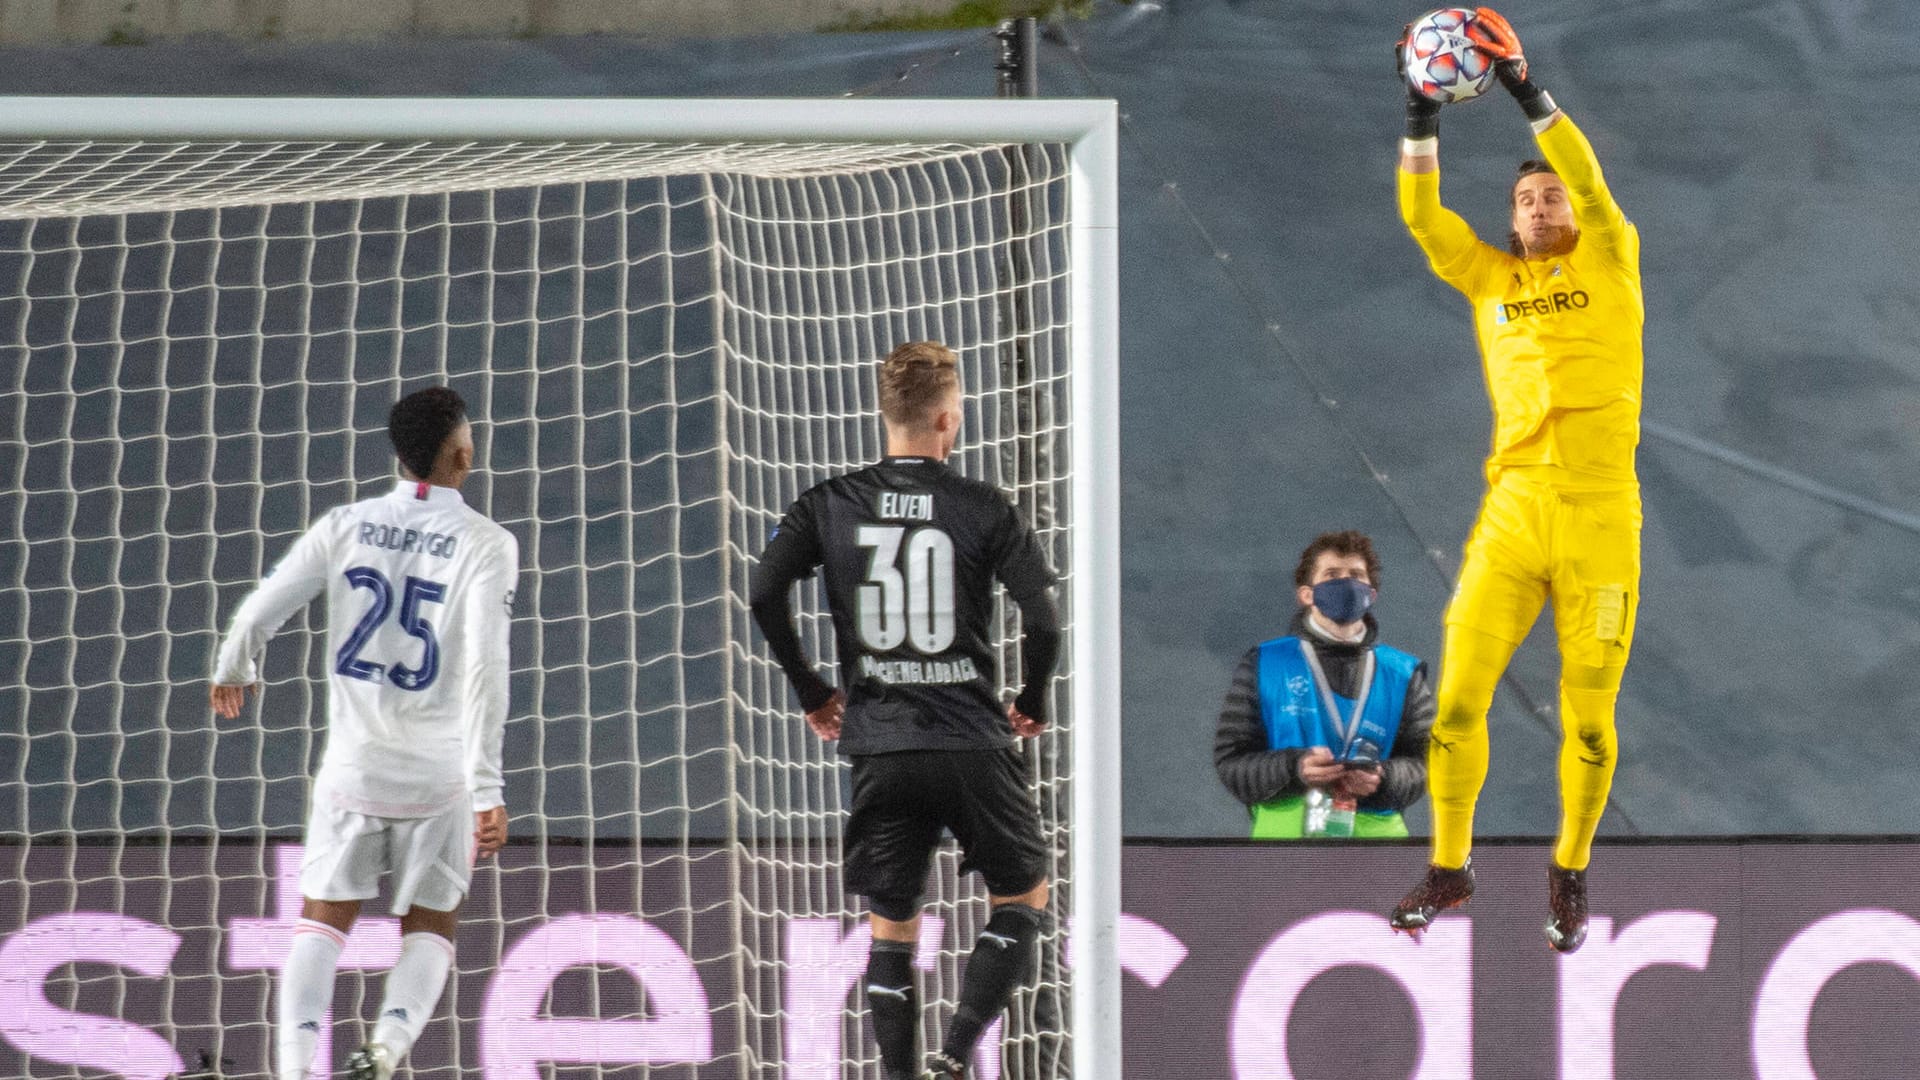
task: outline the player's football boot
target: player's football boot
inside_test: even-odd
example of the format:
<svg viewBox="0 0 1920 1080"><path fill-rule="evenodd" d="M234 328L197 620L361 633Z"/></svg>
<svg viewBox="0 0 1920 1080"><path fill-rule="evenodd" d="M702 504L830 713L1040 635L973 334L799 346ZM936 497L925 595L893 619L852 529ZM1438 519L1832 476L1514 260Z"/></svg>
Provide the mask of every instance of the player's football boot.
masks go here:
<svg viewBox="0 0 1920 1080"><path fill-rule="evenodd" d="M943 1053L930 1053L926 1060L926 1068L919 1080L966 1080L966 1066Z"/></svg>
<svg viewBox="0 0 1920 1080"><path fill-rule="evenodd" d="M1423 880L1402 899L1389 916L1391 929L1408 933L1417 939L1439 913L1467 903L1474 891L1474 878L1470 859L1458 869L1430 865Z"/></svg>
<svg viewBox="0 0 1920 1080"><path fill-rule="evenodd" d="M391 1080L397 1066L397 1062L388 1048L381 1043L373 1042L364 1045L349 1056L346 1068L346 1080Z"/></svg>
<svg viewBox="0 0 1920 1080"><path fill-rule="evenodd" d="M1549 864L1549 905L1550 917L1543 930L1550 946L1560 953L1570 953L1580 948L1588 931L1588 911L1585 870L1572 870Z"/></svg>

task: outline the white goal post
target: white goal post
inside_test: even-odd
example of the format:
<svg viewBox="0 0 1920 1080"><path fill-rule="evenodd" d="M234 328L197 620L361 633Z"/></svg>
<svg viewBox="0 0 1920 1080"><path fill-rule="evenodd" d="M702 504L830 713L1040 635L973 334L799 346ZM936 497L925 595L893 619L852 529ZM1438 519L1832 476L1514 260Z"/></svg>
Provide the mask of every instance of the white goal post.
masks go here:
<svg viewBox="0 0 1920 1080"><path fill-rule="evenodd" d="M97 933L106 924L80 924L72 913L118 905L115 914L138 915L165 929L172 912L203 902L209 911L256 907L262 929L245 941L232 920L217 925L227 935L215 967L267 966L278 944L266 927L274 912L273 867L262 864L259 903L231 894L240 887L227 875L245 861L221 852L217 822L210 827L168 802L165 772L139 783L158 783L157 809L115 834L75 818L76 796L36 771L35 756L54 753L67 784L86 790L78 762L97 752L113 760L100 775L101 790L111 790L111 816L139 817L123 810L123 798L135 783L120 776L121 756L137 757L156 744L163 756L205 743L209 804L221 797L218 781L232 743L231 732L170 730L163 717L152 731L121 731L117 717L95 715L133 706L150 684L166 717L186 714L194 687L187 657L161 643L153 670L161 674L142 682L101 667L111 677L89 680L79 654L86 649L115 649L113 634L75 629L96 598L102 625L137 621L127 613L155 604L156 630L162 642L171 635L194 634L202 642L212 625L171 626L167 590L194 587L215 599L207 607L230 617L236 580L198 576L189 561L203 556L209 567L227 546L247 542L247 524L214 526L221 487L243 482L222 472L221 450L230 434L215 425L259 421L268 391L290 393L288 409L301 416L302 433L319 432L346 448L349 473L309 503L301 476L315 473L302 440L287 459L297 471L281 479L265 463L272 455L260 451L252 464L254 487L293 484L301 489L257 497L297 505L297 516L318 512L371 482L364 464L353 474L354 456L372 453L380 434L366 418L371 402L424 371L453 372L445 350L455 332L491 335L490 314L453 329L457 287L443 279L431 284L444 317L437 328L405 324L377 325L395 339L392 365L359 402L352 384L362 363L349 355L340 368L347 382L310 399L298 386L256 387L252 414L214 415L219 394L235 385L215 349L205 361L205 413L192 454L205 453L197 478L179 479L164 450L150 486L139 498L114 493L118 450L104 450L105 478L81 479L79 442L109 444L127 436L118 433L137 428L164 446L186 396L167 376L100 375L93 366L147 356L127 331L95 341L86 336L87 321L126 319L124 301L135 289L120 280L134 263L128 252L176 242L173 214L214 210L216 215L193 242L228 254L257 243L265 264L268 236L289 213L298 219L288 226L310 263L320 242L335 234L317 221L340 210L353 220L343 229L356 235L344 258L354 294L345 318L348 333L374 324L370 297L388 297L397 313L407 290L433 272L402 265L410 256L394 253L391 271L381 270L373 293L357 268L372 256L358 243L362 212L380 199L376 212L391 217L380 228L393 244L430 232L442 263L453 240L443 237L468 221L453 204L460 193L484 192L480 213L490 227L511 212L495 201L494 191L529 191L527 303L537 340L542 328L565 320L542 320L538 285L543 273L568 273L584 281L598 265L585 254L596 228L623 230L636 198L624 187L606 196L594 184L623 183L632 176L707 176L701 198L712 201L716 187L738 193L738 223L695 253L676 248L672 237L653 255L630 251L621 237L608 259L625 267L658 266L645 273L671 276L678 258L710 260L716 290L737 275L760 276L755 287L784 295L783 272L759 263L762 248L726 250L736 236L804 260L808 246L847 232L898 226L907 232L901 251L876 254L870 271L883 275L920 256L921 225L987 205L1004 194L975 192L970 185L986 173L1008 173L1042 215L1064 264L1051 269L1064 305L1048 329L1063 346L1057 369L1037 392L1054 395L1061 410L1047 438L1059 438L1067 469L1059 475L1030 480L1058 493L1065 525L1054 547L1066 578L1067 660L1062 701L1061 789L1070 795L1063 827L1067 832L1071 969L1064 977L1070 1003L1071 1073L1083 1080L1121 1076L1120 863L1121 813L1118 318L1117 108L1111 100L614 100L614 99L0 98L0 490L14 505L0 513L0 544L16 549L0 566L14 599L0 604L0 670L16 673L14 696L0 705L18 705L14 727L0 726L0 874L24 883L18 919L0 915L0 934L38 943ZM845 300L825 295L832 285L794 278L796 291L819 291L794 300L792 308L727 312L715 301L712 398L702 400L724 428L730 415L757 418L761 407L754 384L776 385L787 376L729 345L729 332L833 340L834 358L819 383L802 389L799 397L833 417L818 437L833 444L811 467L848 466L873 448L858 433L872 424L871 396L851 387L885 350L876 340L850 344L814 327L818 304ZM797 475L779 455L788 439L812 445L808 429L780 427L762 457L742 462L724 443L716 456L682 472L676 465L672 483L709 476L717 491L687 490L683 485L671 497L698 510L711 500L722 537L713 552L720 591L739 590L747 561L757 554L754 534L782 511ZM552 604L572 604L563 617L600 627L598 599L618 579L636 596L633 568L611 566L599 555L589 534L599 524L610 524L631 552L642 549L648 511L623 502L642 481L623 473L612 522L574 525L542 507L567 503L562 486L596 484L596 476L533 470L525 518L580 550L578 582L554 584ZM538 412L529 413L525 442L563 434L576 447L613 439L619 446L607 459L633 472L649 457L638 419L652 404L622 380L617 399L605 399L599 373L584 362L530 365L510 391L572 395L569 418L559 427L542 428ZM119 955L88 955L83 949L71 959L71 983L62 1006L73 1014L107 1014L127 1020L127 1047L145 1046L153 1076L167 1075L160 1045L141 1042L135 1022L155 1038L183 1046L175 1017L128 990L144 974L159 977L167 965L122 959L135 972L99 975ZM738 605L721 600L711 616L725 626L724 682L712 705L725 713L783 713L798 730L784 687L768 679L764 656ZM682 807L683 823L703 814L725 816L737 930L755 885L742 879L740 852L767 838L734 818L753 812L754 786L763 780L735 780L778 748L759 747L767 735L742 733L731 752L726 792L711 792L712 804ZM840 902L819 876L804 877L814 853L808 842L834 830L835 794L780 810L768 828L792 845L779 872L800 874L794 888L822 912ZM573 646L538 634L516 633L515 676L544 685L563 676L540 668L579 670L582 685L621 662L579 645L579 657L568 652ZM591 891L595 855L592 813L583 833L542 829L531 859ZM763 1057L751 1030L759 1025L779 1035L790 1001L739 1006L740 1076L801 1078L806 1073ZM196 486L211 493L204 523L190 545L169 543L169 494L176 486ZM276 684L269 669L268 697L293 693L303 718L322 699L311 691L283 689L308 678L324 660L311 644L312 627L300 647L310 655L280 665L286 677ZM839 167L876 178L857 181L886 195L881 207L850 206L836 180L816 181ZM245 798L263 807L302 790L303 779L266 769ZM174 888L166 881L184 849L205 843L209 852L202 880ZM607 752L594 733L566 765L594 789ZM530 814L542 814L547 781L508 760L510 805L519 791L535 790ZM767 775L766 786L833 786L833 764L810 761L811 772ZM663 179L649 212L663 222L676 221L682 192ZM418 369L400 358L420 334L438 334L441 354ZM626 325L647 318L647 304L628 296L625 276L619 288L621 304L606 314ZM953 184L911 211L899 210L888 191ZM547 1060L591 1064L598 1049L569 1045L564 1034L551 1034L556 1056ZM572 262L560 270L542 265L541 246L565 231ZM75 563L98 557L113 563L109 583L97 587L80 580ZM519 1020L530 1039L561 1021L539 1014L543 997L536 994ZM636 618L619 631L629 664L643 666L637 638L654 631ZM734 984L744 999L763 979L752 970L752 957L734 957ZM543 215L540 192L555 184L571 185L564 215ZM255 537L248 564L258 571L284 550L286 537L269 544ZM959 248L953 267L898 271L911 274L964 276L978 253ZM705 762L687 760L656 765L697 787ZM74 523L107 511L120 523L76 540ZM483 447L480 471L516 468L499 443ZM104 259L107 286L75 285L89 258ZM643 756L651 715L636 706L631 754ZM218 214L261 207L242 234L226 229ZM406 203L408 198L438 199L432 221L417 225ZM758 169L797 186L758 194L752 179ZM617 916L631 906L620 892L596 901L595 911ZM168 337L167 320L180 314L170 294L159 303L156 334ZM707 616L707 601L661 617L677 625ZM665 1021L651 1008L646 1021L631 1020L635 1055L649 1034L639 1029ZM195 288L225 289L218 255ZM216 346L223 337L248 338L259 344L261 329L208 330ZM166 896L152 911L132 896L140 887L158 887ZM279 286L259 276L247 286L259 294L263 312ZM548 618L544 607L529 611L525 587L515 624ZM491 248L470 273L491 281L497 271ZM55 239L14 222L63 221ZM701 857L684 837L668 858L697 863ZM805 631L817 654L825 646L816 610ZM141 407L172 416L147 429L134 417ZM644 852L634 857L630 877L643 878L653 864ZM714 1034L713 1059L726 1058L731 1032ZM322 289L310 280L297 288L309 310ZM908 324L938 330L946 316L912 316ZM131 505L152 503L143 524L129 525ZM1025 179L1029 170L1058 166L1049 181ZM216 1013L230 1017L236 1007L213 991ZM448 1070L458 1075L464 1058L456 1040ZM574 321L598 316L575 297ZM161 567L147 578L147 567L122 571L151 556ZM494 376L458 368L492 390ZM488 991L485 1011L511 1010ZM64 632L48 611L64 602ZM459 1017L473 1019L472 1002L455 1005ZM643 769L620 780L638 791ZM686 925L706 925L696 903ZM171 254L161 258L163 279L174 272ZM48 515L66 515L67 539ZM140 947L160 948L161 937L142 938ZM238 316L206 313L207 325ZM18 1060L31 1060L36 1050L20 1045ZM0 1053L13 1029L0 1024ZM239 1011L264 1022L259 1005ZM665 451L682 463L700 454ZM370 937L366 957L386 947ZM529 640L542 652L530 658L523 649ZM264 511L256 503L249 519L257 525ZM978 159L986 164L946 164L953 159ZM722 268L723 255L737 260L737 268ZM858 1030L849 1018L840 1021L847 1034ZM1036 154L1025 162L997 155ZM972 407L1014 408L975 400ZM495 1072L481 1046L482 1068ZM635 931L634 948L651 940ZM640 829L625 834L641 847ZM258 839L270 838L263 816ZM521 732L525 739L546 739L538 732ZM250 768L263 770L258 749Z"/></svg>

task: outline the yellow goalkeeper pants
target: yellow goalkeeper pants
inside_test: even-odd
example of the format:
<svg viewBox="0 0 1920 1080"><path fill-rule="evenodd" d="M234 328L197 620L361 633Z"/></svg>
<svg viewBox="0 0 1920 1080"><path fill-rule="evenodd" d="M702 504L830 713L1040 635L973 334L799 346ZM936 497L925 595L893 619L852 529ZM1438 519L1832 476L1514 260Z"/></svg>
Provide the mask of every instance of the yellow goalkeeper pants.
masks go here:
<svg viewBox="0 0 1920 1080"><path fill-rule="evenodd" d="M1507 469L1494 476L1469 540L1457 589L1448 609L1435 719L1429 751L1429 785L1433 808L1433 862L1441 867L1463 866L1471 850L1474 807L1488 769L1487 717L1496 684L1548 598L1552 600L1562 665L1560 700L1563 740L1559 758L1562 815L1553 859L1564 868L1585 869L1616 765L1615 703L1629 652L1637 607L1642 513L1637 489L1578 494L1553 484L1533 470Z"/></svg>

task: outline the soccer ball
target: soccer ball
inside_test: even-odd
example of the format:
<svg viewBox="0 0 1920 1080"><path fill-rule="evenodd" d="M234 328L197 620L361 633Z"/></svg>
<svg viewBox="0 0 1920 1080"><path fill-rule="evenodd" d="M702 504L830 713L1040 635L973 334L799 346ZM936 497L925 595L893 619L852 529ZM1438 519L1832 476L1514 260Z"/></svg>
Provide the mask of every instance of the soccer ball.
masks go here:
<svg viewBox="0 0 1920 1080"><path fill-rule="evenodd" d="M1429 12L1410 24L1403 50L1405 76L1412 89L1427 99L1443 104L1470 100L1482 94L1494 81L1494 59L1468 37L1466 31L1476 18L1472 11L1462 8L1443 8Z"/></svg>

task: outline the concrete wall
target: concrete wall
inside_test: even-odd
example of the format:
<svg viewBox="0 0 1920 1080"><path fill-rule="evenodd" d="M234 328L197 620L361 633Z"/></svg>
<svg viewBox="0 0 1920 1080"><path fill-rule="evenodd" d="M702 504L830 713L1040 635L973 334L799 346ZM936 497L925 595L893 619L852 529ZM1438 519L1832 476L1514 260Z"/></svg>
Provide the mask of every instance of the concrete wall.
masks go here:
<svg viewBox="0 0 1920 1080"><path fill-rule="evenodd" d="M730 36L815 30L847 20L945 9L947 0L0 0L0 44L140 44L150 41L211 35L246 40L324 41L421 36L509 37L603 33L660 38Z"/></svg>

